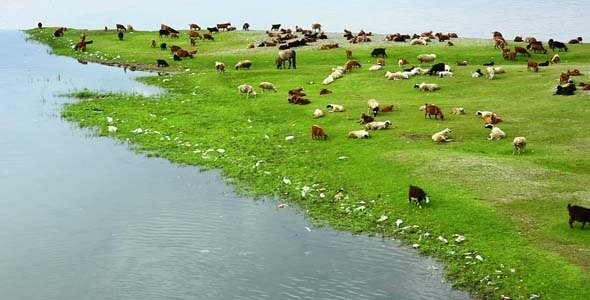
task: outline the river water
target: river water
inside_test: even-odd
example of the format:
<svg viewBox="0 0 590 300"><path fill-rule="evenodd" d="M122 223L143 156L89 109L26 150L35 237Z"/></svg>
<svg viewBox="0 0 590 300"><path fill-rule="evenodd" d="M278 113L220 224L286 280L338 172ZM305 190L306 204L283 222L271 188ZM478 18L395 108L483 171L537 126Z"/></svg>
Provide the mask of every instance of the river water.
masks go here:
<svg viewBox="0 0 590 300"><path fill-rule="evenodd" d="M454 291L444 280L440 265L393 241L316 228L292 208L277 208L277 203L269 199L255 200L238 196L220 180L218 171L199 172L198 168L174 165L166 161L135 154L122 143L111 139L99 138L58 117L63 104L73 100L57 96L76 89L131 91L148 95L160 92L131 79L141 74L93 64L83 65L70 58L51 56L45 46L25 41L25 34L15 31L0 31L0 44L12 46L0 49L3 62L0 66L0 224L0 294L2 299L19 300L118 299L393 299L470 299L465 293Z"/></svg>

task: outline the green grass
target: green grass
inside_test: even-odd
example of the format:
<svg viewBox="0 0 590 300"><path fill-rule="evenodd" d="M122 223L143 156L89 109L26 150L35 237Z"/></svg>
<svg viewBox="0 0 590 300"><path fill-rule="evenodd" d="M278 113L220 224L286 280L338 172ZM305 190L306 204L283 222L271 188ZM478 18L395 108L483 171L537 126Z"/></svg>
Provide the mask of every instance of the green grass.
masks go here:
<svg viewBox="0 0 590 300"><path fill-rule="evenodd" d="M262 32L232 32L215 34L216 41L197 41L197 47L189 47L185 31L179 40L159 39L156 32L126 33L124 41L118 41L115 32L68 30L63 38L52 38L52 29L28 30L30 38L50 45L54 53L92 61L153 69L157 58L167 59L171 66L166 75L141 78L144 82L165 88L168 93L150 98L125 94L99 94L87 91L78 92L79 101L64 106L63 117L86 127L97 128L100 135L129 141L135 150L183 164L222 169L225 177L241 192L253 196L271 195L296 205L319 226L331 226L340 230L399 238L409 244L419 243L418 251L441 259L446 263L448 276L456 287L470 291L476 299L498 299L501 293L516 299L528 299L531 294L541 294L543 299L590 299L587 290L590 266L590 232L568 227L567 202L590 207L590 138L586 135L589 93L581 90L568 97L552 95L560 73L575 68L587 74L590 67L590 45L571 45L569 52L560 53L562 63L541 68L538 73L526 72L526 59L520 56L516 62L504 62L490 39L461 39L454 41L456 47L447 47L445 43L422 46L377 41L362 45L344 45L363 66L328 86L320 85L332 68L346 62L343 49L318 50L316 46L297 49L297 70L275 70L276 48L246 48L251 41L257 44L266 38ZM377 61L369 55L371 49L384 44L389 55L385 70L397 71L397 57L404 57L415 63L416 54L436 53L439 61L453 65L453 78L421 76L401 81L389 81L383 78L384 71L370 72L366 69ZM369 140L349 140L346 132L362 128L356 121L371 97L383 104L395 104L396 111L379 115L378 120L392 120L393 129L372 132ZM489 131L473 113L477 110L492 110L506 120L498 125L509 135L505 140L487 141ZM199 52L195 58L178 62L172 61L170 52L148 46L152 38ZM279 93L259 93L258 98L240 98L236 86L245 83L257 86L260 81L274 82ZM470 72L491 59L508 71L494 80L470 77ZM420 209L407 203L408 184L419 185L431 195L431 203ZM303 85L312 104L304 107L287 103L287 90ZM424 118L418 107L426 102L437 104L446 113L444 121ZM313 120L311 114L315 108L324 108L329 103L343 104L348 110L343 113L326 113L325 117ZM429 136L446 127L453 129L451 144L435 144ZM69 46L78 40L81 32L94 41L85 53L74 52ZM511 141L515 136L525 136L528 142L527 152L513 156ZM412 86L422 81L438 83L443 88L433 93L421 93ZM329 136L328 141L312 141L310 135L311 124L321 125ZM241 59L253 60L253 69L236 71L231 67ZM229 70L223 74L214 71L214 61L225 62ZM449 114L451 107L464 107L468 114L459 116ZM348 198L336 202L332 196L343 187ZM542 62L551 56L534 53L532 59ZM452 234L465 235L466 241L456 244ZM325 87L334 90L332 94L319 96L319 90ZM455 67L455 61L469 61L468 67ZM118 132L107 132L108 125L118 126ZM399 229L394 223L398 218L404 220ZM386 221L376 222L383 215L389 216ZM106 121L106 116L114 118L113 125ZM589 81L584 75L575 81ZM448 244L441 242L439 236L448 239ZM144 133L133 133L139 127ZM302 189L309 189L303 198Z"/></svg>

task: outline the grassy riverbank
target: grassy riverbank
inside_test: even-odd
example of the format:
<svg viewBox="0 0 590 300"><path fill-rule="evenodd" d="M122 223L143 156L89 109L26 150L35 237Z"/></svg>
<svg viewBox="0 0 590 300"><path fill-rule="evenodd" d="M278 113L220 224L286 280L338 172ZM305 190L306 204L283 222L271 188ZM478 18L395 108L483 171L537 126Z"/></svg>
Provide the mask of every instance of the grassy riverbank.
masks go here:
<svg viewBox="0 0 590 300"><path fill-rule="evenodd" d="M590 45L572 45L569 52L560 53L562 63L541 68L538 73L526 72L526 58L521 57L515 62L505 62L490 40L456 40L451 48L444 43L420 46L379 41L354 45L339 41L363 66L328 86L320 85L332 68L346 63L344 49L318 50L316 46L297 48L297 70L277 70L274 65L277 48L245 48L250 41L257 44L265 38L262 32L223 32L215 35L215 41L197 41L197 47L190 47L184 31L179 40L159 39L156 31L127 33L123 41L118 40L115 32L68 30L63 38L53 38L51 29L28 31L31 39L50 45L54 53L84 60L156 70L155 59L166 59L171 65L163 76L146 77L140 80L167 89L164 95L148 98L133 95L99 94L87 90L75 93L81 100L64 107L63 118L97 129L97 134L128 141L133 149L181 163L221 169L228 180L242 192L253 196L272 195L298 207L317 224L332 226L341 230L400 238L409 244L417 244L419 252L440 258L446 263L448 276L456 287L469 290L478 299L498 299L502 293L516 299L528 299L533 294L540 294L542 299L590 299L587 290L590 266L590 231L568 228L566 204L571 203L590 207L590 139L586 120L590 93L582 90L569 97L551 95L561 72L576 68L586 74L574 80L590 82ZM382 77L386 70L398 71L397 57L405 57L416 64L416 54L436 53L439 61L452 65L455 76L450 78L420 76L401 81L389 81ZM388 130L371 132L371 140L352 140L345 137L349 131L363 128L356 121L371 97L383 104L395 104L395 112L379 114L378 121L391 120L393 127ZM505 140L487 141L488 131L474 114L478 110L492 110L506 120L498 125L509 135ZM169 52L148 46L151 39L200 51L195 58L174 62ZM492 59L508 71L494 79L472 78L469 73ZM421 209L407 203L407 189L410 184L419 185L431 195L431 202ZM389 55L384 71L371 72L367 68L377 60L370 55L371 48L384 45ZM303 85L312 104L300 106L287 103L287 90ZM445 121L425 119L418 106L434 102L445 111ZM529 145L525 154L513 155L511 141L517 136L526 136ZM451 143L435 144L429 136L447 127L453 130ZM82 32L93 42L86 53L74 52L70 45L78 41ZM259 94L257 98L241 98L236 87L243 83L254 85ZM321 125L329 136L328 141L312 141L310 135L311 124ZM433 93L420 92L412 86L423 81L438 83L442 89ZM280 91L263 93L256 86L263 81L273 82ZM325 107L329 103L343 104L347 109L345 113L327 113ZM241 59L253 60L251 70L235 70L231 67ZM223 61L229 68L224 74L215 72L214 61ZM322 108L327 116L315 120L310 117L315 108ZM465 107L467 115L449 114L451 107ZM345 189L346 199L339 201L333 199L339 188ZM533 59L543 63L552 53L533 55ZM334 92L320 97L319 90L326 87ZM454 233L467 237L463 242L455 242ZM457 67L455 61L469 61L468 67ZM117 126L117 132L109 132L108 126ZM396 219L404 221L396 227Z"/></svg>

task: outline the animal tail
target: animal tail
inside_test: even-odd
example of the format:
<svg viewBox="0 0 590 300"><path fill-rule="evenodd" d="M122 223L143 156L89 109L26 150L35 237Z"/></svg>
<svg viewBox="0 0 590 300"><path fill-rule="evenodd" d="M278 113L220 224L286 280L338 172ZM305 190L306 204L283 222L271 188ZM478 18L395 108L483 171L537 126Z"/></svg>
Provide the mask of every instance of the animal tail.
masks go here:
<svg viewBox="0 0 590 300"><path fill-rule="evenodd" d="M293 50L293 69L296 69L296 52L297 51Z"/></svg>

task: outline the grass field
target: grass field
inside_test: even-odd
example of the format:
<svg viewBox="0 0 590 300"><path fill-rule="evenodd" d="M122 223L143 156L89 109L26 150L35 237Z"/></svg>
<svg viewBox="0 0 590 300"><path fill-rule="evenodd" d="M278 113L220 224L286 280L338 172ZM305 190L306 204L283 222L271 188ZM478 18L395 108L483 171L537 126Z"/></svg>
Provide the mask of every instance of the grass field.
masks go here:
<svg viewBox="0 0 590 300"><path fill-rule="evenodd" d="M417 244L417 251L440 259L446 263L448 276L457 288L470 291L475 299L499 299L502 293L516 299L528 299L535 293L543 299L589 299L590 230L580 230L580 222L569 228L566 205L570 203L590 207L590 140L587 120L590 92L578 90L573 96L552 96L561 72L577 68L585 75L573 78L576 83L590 81L590 45L571 45L568 52L561 52L561 63L540 68L538 73L527 71L525 57L519 56L516 62L505 61L490 39L456 39L454 48L438 42L423 46L386 42L376 36L372 43L351 45L339 39L341 49L318 50L321 41L310 47L297 48L297 70L277 70L274 64L277 48L246 48L250 42L257 44L265 39L263 32L222 32L215 35L215 41L197 41L197 47L191 47L184 30L179 40L159 39L157 32L128 32L120 42L114 31L68 30L63 38L52 38L53 29L27 30L31 39L50 45L54 53L102 63L116 63L148 70L156 69L155 59L166 59L172 67L159 70L163 75L141 78L144 82L167 89L165 94L149 98L128 94L98 94L92 91L80 91L74 94L80 101L64 106L63 117L86 127L97 128L97 134L128 141L133 149L177 163L220 169L239 192L254 196L270 195L294 205L319 226L331 226L340 230L399 238L410 245ZM424 75L400 81L388 81L383 76L386 70L398 71L397 58L404 57L417 65L416 54L435 53L439 61L453 66L454 77L446 78ZM371 97L383 105L395 104L395 112L379 114L377 120L392 120L392 129L371 132L371 138L366 140L347 139L347 132L363 128L357 122ZM477 110L493 110L505 120L497 125L507 133L507 138L499 141L487 141L489 131L475 114ZM347 62L343 48L352 50L353 57L363 65L327 87L320 84L333 68ZM173 61L170 52L149 47L150 39L199 51L195 58ZM494 80L470 77L471 72L490 60L507 70ZM421 186L431 197L431 202L420 209L406 201L409 184ZM376 46L385 46L389 55L382 71L371 72L367 69L377 61L369 53ZM292 105L287 102L287 90L303 86L312 104ZM417 108L425 103L435 103L445 111L445 121L426 118ZM452 128L452 142L438 145L429 137L444 128ZM526 153L512 155L512 138L525 135L528 142ZM82 32L93 42L86 53L74 52L70 45L78 41ZM310 136L311 124L321 125L329 136L328 141L313 141ZM257 98L240 97L236 87L241 84L252 84L258 92ZM420 92L412 86L423 81L440 84L441 89L432 93ZM263 81L273 82L280 91L263 93L256 87ZM244 58L254 62L250 70L234 70L233 65ZM327 103L343 104L347 110L342 113L327 113ZM214 61L223 61L229 68L224 74L214 71ZM533 54L532 59L542 63L554 53L550 50L547 54ZM449 115L452 107L465 107L466 115ZM327 116L312 120L314 108L322 108ZM347 197L339 202L333 197L341 187ZM320 96L321 88L329 88L334 93ZM455 233L466 237L465 242L455 242ZM468 66L460 67L454 62L468 60ZM108 126L117 126L117 132L108 132ZM509 42L509 47L525 44ZM396 227L397 218L404 222Z"/></svg>

